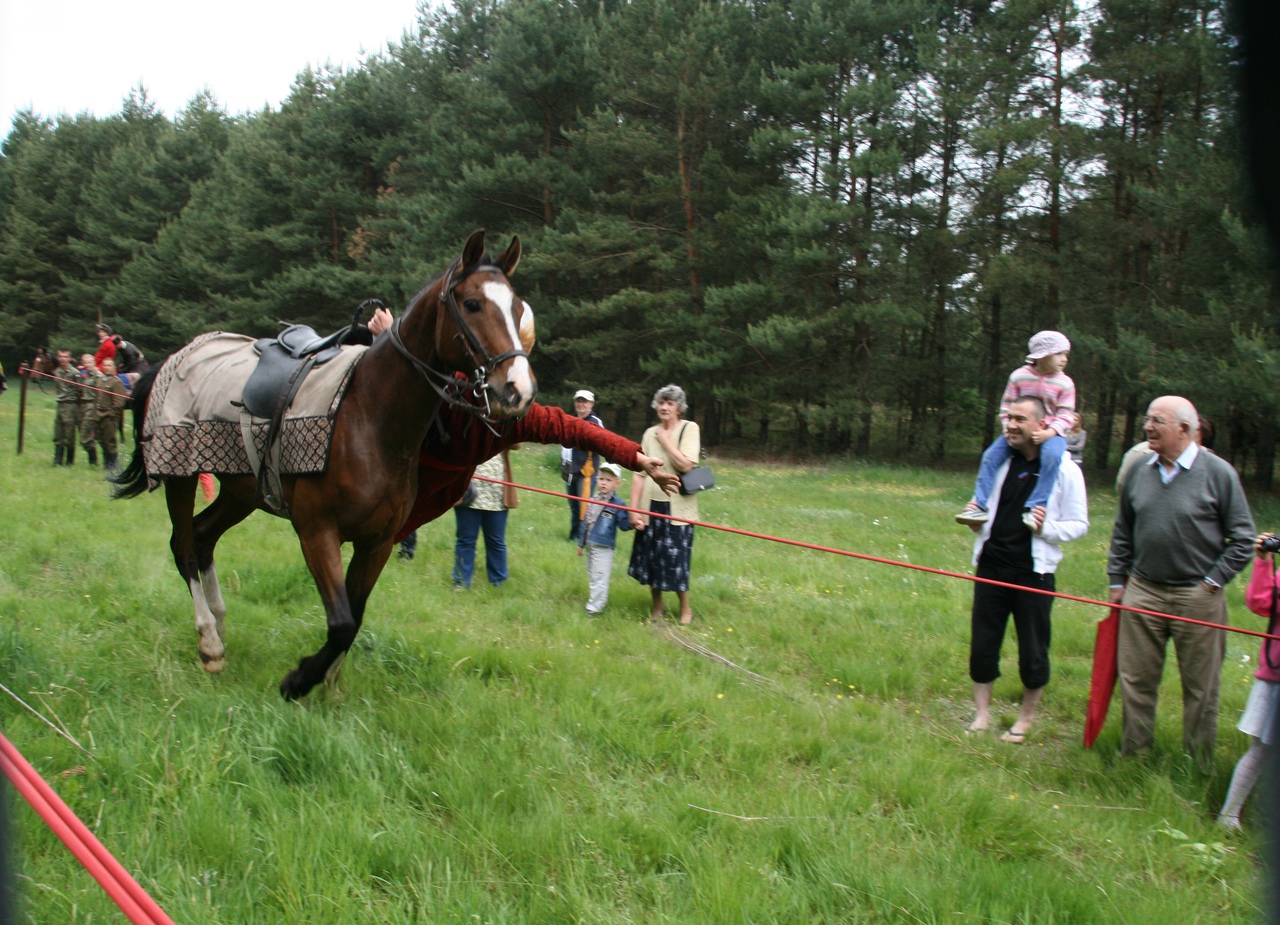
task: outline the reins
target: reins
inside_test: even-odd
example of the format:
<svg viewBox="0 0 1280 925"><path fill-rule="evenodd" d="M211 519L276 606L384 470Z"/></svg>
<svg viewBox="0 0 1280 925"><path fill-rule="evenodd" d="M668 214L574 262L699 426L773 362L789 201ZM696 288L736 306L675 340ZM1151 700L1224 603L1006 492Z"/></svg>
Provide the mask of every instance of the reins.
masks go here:
<svg viewBox="0 0 1280 925"><path fill-rule="evenodd" d="M465 320L453 292L455 275L461 262L456 259L445 273L440 301L447 307L455 328L455 337L475 366L469 378L462 378L434 369L412 354L402 340L399 330L403 316L395 318L388 332L393 345L425 379L447 405L463 409L491 427L498 421L493 418L489 397L490 387L488 380L490 373L502 362L520 356L529 357L521 345L494 356L489 354L471 327ZM468 396L476 396L481 402L470 400ZM481 266L475 272L491 269Z"/></svg>

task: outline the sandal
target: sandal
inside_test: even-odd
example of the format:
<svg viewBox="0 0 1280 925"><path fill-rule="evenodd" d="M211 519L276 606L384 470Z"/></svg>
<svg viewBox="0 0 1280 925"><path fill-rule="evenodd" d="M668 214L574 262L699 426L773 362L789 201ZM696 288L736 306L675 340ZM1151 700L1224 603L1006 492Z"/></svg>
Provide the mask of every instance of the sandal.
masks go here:
<svg viewBox="0 0 1280 925"><path fill-rule="evenodd" d="M1029 730L1021 732L1015 732L1012 728L1000 736L1000 741L1012 744L1020 745L1024 743L1029 732Z"/></svg>

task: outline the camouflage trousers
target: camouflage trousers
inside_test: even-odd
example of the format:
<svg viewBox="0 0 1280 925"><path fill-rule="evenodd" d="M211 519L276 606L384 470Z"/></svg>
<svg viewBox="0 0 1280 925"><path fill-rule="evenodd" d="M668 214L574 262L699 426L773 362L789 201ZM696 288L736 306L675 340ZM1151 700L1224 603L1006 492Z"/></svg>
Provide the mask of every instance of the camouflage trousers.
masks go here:
<svg viewBox="0 0 1280 925"><path fill-rule="evenodd" d="M81 445L87 449L95 444L97 425L97 412L93 404L79 404L78 409L78 422Z"/></svg>
<svg viewBox="0 0 1280 925"><path fill-rule="evenodd" d="M78 404L74 402L58 402L57 406L54 437L53 441L56 446L70 449L74 447L76 440L76 433L79 420Z"/></svg>

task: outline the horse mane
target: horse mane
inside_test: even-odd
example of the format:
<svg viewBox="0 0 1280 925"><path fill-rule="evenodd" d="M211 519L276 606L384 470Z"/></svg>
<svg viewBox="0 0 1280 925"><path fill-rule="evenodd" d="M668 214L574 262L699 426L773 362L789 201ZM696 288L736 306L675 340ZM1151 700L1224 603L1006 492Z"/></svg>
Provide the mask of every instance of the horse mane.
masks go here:
<svg viewBox="0 0 1280 925"><path fill-rule="evenodd" d="M141 447L141 440L150 394L159 371L168 358L167 357L143 373L131 390L129 402L133 412L133 429L136 449L126 468L108 480L115 486L112 495L114 499L131 498L139 495L147 489L148 484L144 456Z"/></svg>

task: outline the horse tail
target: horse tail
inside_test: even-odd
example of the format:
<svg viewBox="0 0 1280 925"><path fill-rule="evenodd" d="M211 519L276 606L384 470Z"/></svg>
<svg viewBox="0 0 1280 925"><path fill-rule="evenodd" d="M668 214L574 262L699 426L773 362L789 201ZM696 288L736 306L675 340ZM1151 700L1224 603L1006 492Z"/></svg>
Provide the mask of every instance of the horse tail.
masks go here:
<svg viewBox="0 0 1280 925"><path fill-rule="evenodd" d="M130 399L133 415L134 452L127 466L110 480L114 486L112 497L116 499L137 497L147 489L148 481L142 445L143 429L150 396L156 377L164 360L143 373L131 390Z"/></svg>

